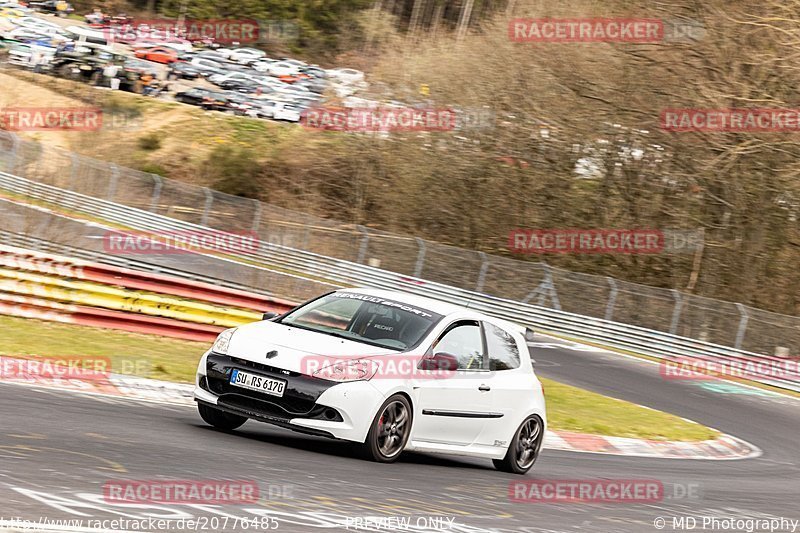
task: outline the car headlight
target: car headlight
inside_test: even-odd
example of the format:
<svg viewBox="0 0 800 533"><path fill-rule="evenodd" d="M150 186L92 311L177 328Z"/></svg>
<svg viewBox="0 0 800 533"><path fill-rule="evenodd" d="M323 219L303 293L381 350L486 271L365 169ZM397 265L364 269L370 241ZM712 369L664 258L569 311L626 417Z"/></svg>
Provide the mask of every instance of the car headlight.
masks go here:
<svg viewBox="0 0 800 533"><path fill-rule="evenodd" d="M223 355L227 355L231 338L236 330L236 328L232 328L224 331L220 333L214 342L212 349L213 352Z"/></svg>
<svg viewBox="0 0 800 533"><path fill-rule="evenodd" d="M312 374L313 377L339 382L360 381L365 381L370 379L375 375L380 367L374 362L367 359L357 359L353 360L337 362L319 369Z"/></svg>

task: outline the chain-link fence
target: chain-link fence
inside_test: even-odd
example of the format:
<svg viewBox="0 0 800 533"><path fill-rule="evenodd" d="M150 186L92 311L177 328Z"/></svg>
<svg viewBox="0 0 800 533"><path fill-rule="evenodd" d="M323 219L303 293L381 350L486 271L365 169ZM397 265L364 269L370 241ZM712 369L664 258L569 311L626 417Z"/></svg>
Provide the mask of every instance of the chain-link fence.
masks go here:
<svg viewBox="0 0 800 533"><path fill-rule="evenodd" d="M800 318L772 313L738 304L623 281L607 277L576 273L552 267L543 262L522 261L356 226L314 216L125 168L21 139L7 132L0 132L0 170L80 193L109 200L128 206L225 231L254 231L265 241L292 247L505 298L648 328L759 353L770 354L781 348L795 354L800 352ZM221 271L219 265L197 261L182 266L197 274L236 282L287 296L300 296L298 287L284 286L291 280L283 275L279 286L264 285L278 280L252 275L252 269L238 273L232 263ZM72 246L96 246L75 225ZM59 223L50 233L59 233L62 244L65 226ZM165 260L163 256L147 256L147 262Z"/></svg>

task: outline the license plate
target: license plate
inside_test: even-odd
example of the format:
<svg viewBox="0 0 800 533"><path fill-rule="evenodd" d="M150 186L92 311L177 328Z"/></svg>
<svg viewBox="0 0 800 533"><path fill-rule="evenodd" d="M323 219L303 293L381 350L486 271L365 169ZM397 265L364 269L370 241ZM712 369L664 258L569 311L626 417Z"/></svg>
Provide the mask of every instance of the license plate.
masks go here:
<svg viewBox="0 0 800 533"><path fill-rule="evenodd" d="M283 396L286 384L286 381L266 377L253 374L236 369L231 372L230 380L230 384L236 386L265 393L271 395L281 397Z"/></svg>

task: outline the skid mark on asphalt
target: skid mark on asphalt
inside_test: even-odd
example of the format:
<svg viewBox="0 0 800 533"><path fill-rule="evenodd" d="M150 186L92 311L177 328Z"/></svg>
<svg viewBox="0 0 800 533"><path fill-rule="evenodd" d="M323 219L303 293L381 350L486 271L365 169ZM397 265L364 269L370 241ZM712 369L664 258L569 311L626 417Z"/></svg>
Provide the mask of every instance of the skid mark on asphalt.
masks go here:
<svg viewBox="0 0 800 533"><path fill-rule="evenodd" d="M95 467L99 470L121 473L126 473L127 469L120 463L87 453L50 447L31 446L19 444L12 446L0 446L0 450L16 454L17 458L26 459L37 459L33 457L44 452L50 452L56 455L65 454L69 456L77 456L81 458L88 458L96 461ZM79 464L72 460L63 461L63 460L55 462L51 461L51 464ZM99 464L104 466L96 466Z"/></svg>
<svg viewBox="0 0 800 533"><path fill-rule="evenodd" d="M7 434L8 437L15 438L24 439L39 440L43 440L47 439L47 435L39 434L29 433L31 434Z"/></svg>

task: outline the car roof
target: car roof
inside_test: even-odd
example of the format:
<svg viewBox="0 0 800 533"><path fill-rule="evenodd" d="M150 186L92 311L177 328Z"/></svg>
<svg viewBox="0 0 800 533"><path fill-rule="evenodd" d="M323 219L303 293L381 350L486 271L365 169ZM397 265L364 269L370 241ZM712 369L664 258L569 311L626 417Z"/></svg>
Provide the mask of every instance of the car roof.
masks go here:
<svg viewBox="0 0 800 533"><path fill-rule="evenodd" d="M444 315L467 311L464 307L436 300L399 291L394 291L381 289L365 288L347 288L336 292L353 292L366 295L379 297L397 301L419 307Z"/></svg>
<svg viewBox="0 0 800 533"><path fill-rule="evenodd" d="M380 289L366 288L349 288L347 289L341 289L336 292L350 292L389 299L431 311L445 316L458 314L466 318L478 320L488 318L493 322L504 327L507 331L515 331L520 333L524 333L524 326L502 319L487 315L478 311L461 306L404 292Z"/></svg>

